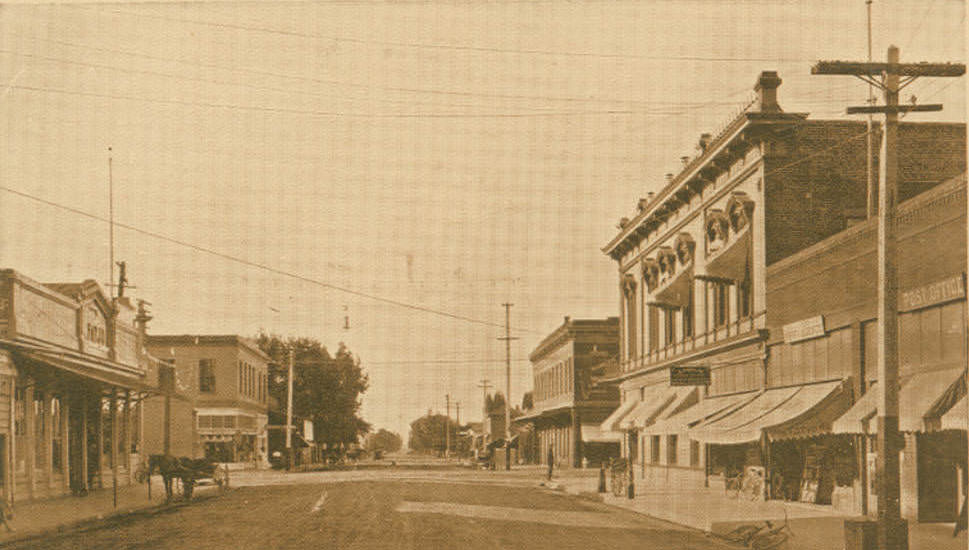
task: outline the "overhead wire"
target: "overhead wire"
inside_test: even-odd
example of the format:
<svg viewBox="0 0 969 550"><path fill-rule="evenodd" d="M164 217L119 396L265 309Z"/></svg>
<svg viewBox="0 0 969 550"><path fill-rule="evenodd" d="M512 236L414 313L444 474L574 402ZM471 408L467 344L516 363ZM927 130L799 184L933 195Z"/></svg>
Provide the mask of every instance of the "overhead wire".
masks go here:
<svg viewBox="0 0 969 550"><path fill-rule="evenodd" d="M324 288L383 303L412 310L491 327L505 328L504 324L475 318L425 306L405 302L359 291L249 260L196 244L122 222L114 221L113 226L136 233L174 244L236 263L290 278ZM109 219L83 210L50 200L0 184L0 189L11 194L79 215L87 218L106 223L113 223ZM540 334L539 332L523 328L513 328L515 332Z"/></svg>
<svg viewBox="0 0 969 550"><path fill-rule="evenodd" d="M808 62L814 60L803 58L732 57L728 56L645 55L641 54L589 52L581 52L556 50L503 48L455 44L391 41L333 35L314 34L275 28L219 22L146 13L140 13L117 9L105 10L114 14L138 17L239 31L243 31L293 37L304 39L323 40L360 44L371 44L383 46L505 54L555 56L608 59L624 59L660 61L733 62ZM73 4L69 6L85 9L96 9L90 7Z"/></svg>

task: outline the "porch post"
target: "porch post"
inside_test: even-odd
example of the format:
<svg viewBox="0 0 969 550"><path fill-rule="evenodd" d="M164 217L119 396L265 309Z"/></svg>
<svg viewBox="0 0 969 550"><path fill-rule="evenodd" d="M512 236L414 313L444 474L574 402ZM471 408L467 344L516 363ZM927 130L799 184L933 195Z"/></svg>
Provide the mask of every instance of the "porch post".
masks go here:
<svg viewBox="0 0 969 550"><path fill-rule="evenodd" d="M123 441L123 449L122 456L124 460L127 474L127 485L130 486L133 480L133 474L131 464L131 428L132 424L131 403L131 391L125 390L124 404L123 423L124 429L122 441Z"/></svg>
<svg viewBox="0 0 969 550"><path fill-rule="evenodd" d="M44 412L42 419L43 440L42 443L44 456L43 457L43 465L47 488L50 490L54 488L53 476L52 445L53 440L52 425L53 408L52 405L52 397L49 391L44 391L42 394L42 408Z"/></svg>
<svg viewBox="0 0 969 550"><path fill-rule="evenodd" d="M25 407L26 434L25 457L25 467L27 480L28 498L32 500L35 496L35 458L36 444L35 439L36 435L35 425L36 421L34 407L34 392L33 381L29 381L24 393Z"/></svg>
<svg viewBox="0 0 969 550"><path fill-rule="evenodd" d="M97 485L100 490L104 488L103 472L104 466L104 428L103 424L104 414L104 399L99 388L97 403L97 408L95 420L95 427L97 431L97 451L96 455L97 467Z"/></svg>
<svg viewBox="0 0 969 550"><path fill-rule="evenodd" d="M113 500L114 507L117 508L118 473L118 464L119 460L118 453L118 395L117 388L112 388L110 402L111 427L110 444L110 458L112 470L112 478Z"/></svg>
<svg viewBox="0 0 969 550"><path fill-rule="evenodd" d="M70 449L71 441L69 440L70 432L69 428L70 416L70 407L68 398L64 396L61 401L60 405L61 411L61 432L60 437L62 442L60 451L61 455L61 471L63 478L62 489L70 489Z"/></svg>
<svg viewBox="0 0 969 550"><path fill-rule="evenodd" d="M86 393L81 396L81 437L82 439L80 447L81 453L80 457L81 467L81 489L85 492L89 490L89 427L88 417L90 406L89 397Z"/></svg>

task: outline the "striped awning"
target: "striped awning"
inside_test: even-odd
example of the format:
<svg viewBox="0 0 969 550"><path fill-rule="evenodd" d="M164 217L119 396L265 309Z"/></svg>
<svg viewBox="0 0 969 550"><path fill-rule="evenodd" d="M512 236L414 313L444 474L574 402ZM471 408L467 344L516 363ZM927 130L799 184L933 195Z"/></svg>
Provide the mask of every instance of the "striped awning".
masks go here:
<svg viewBox="0 0 969 550"><path fill-rule="evenodd" d="M734 411L704 423L689 432L692 439L714 444L741 444L759 441L765 431L773 440L814 435L830 431L830 424L848 408L849 402L844 381L827 382L766 390Z"/></svg>
<svg viewBox="0 0 969 550"><path fill-rule="evenodd" d="M956 368L917 373L902 380L898 394L899 404L899 430L905 432L925 432L940 428L941 419L965 393L965 368ZM834 422L832 429L833 433L852 434L877 434L877 425L874 419L877 413L877 387L873 385L848 411Z"/></svg>

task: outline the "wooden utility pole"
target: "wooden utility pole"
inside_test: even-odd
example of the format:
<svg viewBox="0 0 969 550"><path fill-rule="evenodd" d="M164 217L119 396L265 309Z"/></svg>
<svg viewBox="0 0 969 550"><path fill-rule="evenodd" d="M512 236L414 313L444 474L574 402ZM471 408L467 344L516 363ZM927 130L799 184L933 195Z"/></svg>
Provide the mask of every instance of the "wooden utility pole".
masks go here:
<svg viewBox="0 0 969 550"><path fill-rule="evenodd" d="M506 335L497 339L504 340L506 345L506 384L505 407L505 427L504 431L506 460L505 462L506 470L510 470L510 424L511 390L511 371L510 344L512 340L517 340L517 337L511 337L510 330L510 308L515 304L509 303L502 304L506 311L506 324L505 322Z"/></svg>
<svg viewBox="0 0 969 550"><path fill-rule="evenodd" d="M288 469L291 470L295 467L295 458L292 445L292 427L293 405L293 388L294 366L294 357L292 344L289 348L288 359L287 392L287 406L285 436L285 445L287 450L288 460Z"/></svg>
<svg viewBox="0 0 969 550"><path fill-rule="evenodd" d="M449 457L450 443L450 425L449 427L450 419L450 395L446 393L446 417L444 429L445 429L445 436L446 444L444 456L446 461Z"/></svg>
<svg viewBox="0 0 969 550"><path fill-rule="evenodd" d="M878 548L885 550L908 550L908 528L900 513L900 476L899 453L901 449L901 436L898 429L898 401L897 246L896 208L897 204L897 134L899 113L942 110L942 105L898 105L899 91L919 77L957 77L965 74L965 65L946 63L900 63L899 48L890 45L885 63L834 61L820 61L812 69L812 74L827 75L853 75L882 90L884 95L885 106L848 107L847 114L884 113L879 166L878 221L878 310L877 335L877 447L876 476L878 480L877 525Z"/></svg>

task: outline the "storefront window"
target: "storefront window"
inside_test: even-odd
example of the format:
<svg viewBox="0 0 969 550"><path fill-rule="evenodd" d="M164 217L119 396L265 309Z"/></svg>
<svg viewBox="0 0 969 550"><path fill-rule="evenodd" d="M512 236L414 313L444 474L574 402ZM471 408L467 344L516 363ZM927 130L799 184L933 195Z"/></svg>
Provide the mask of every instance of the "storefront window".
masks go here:
<svg viewBox="0 0 969 550"><path fill-rule="evenodd" d="M650 462L655 464L660 462L660 449L661 435L652 435L650 443Z"/></svg>
<svg viewBox="0 0 969 550"><path fill-rule="evenodd" d="M674 434L672 435L667 435L667 464L672 465L677 465L677 454L678 436Z"/></svg>
<svg viewBox="0 0 969 550"><path fill-rule="evenodd" d="M940 313L941 323L941 360L946 362L953 361L965 361L966 355L965 347L966 343L966 315L965 310L966 304L963 300L943 306Z"/></svg>
<svg viewBox="0 0 969 550"><path fill-rule="evenodd" d="M690 440L690 467L700 467L700 442L696 440Z"/></svg>

